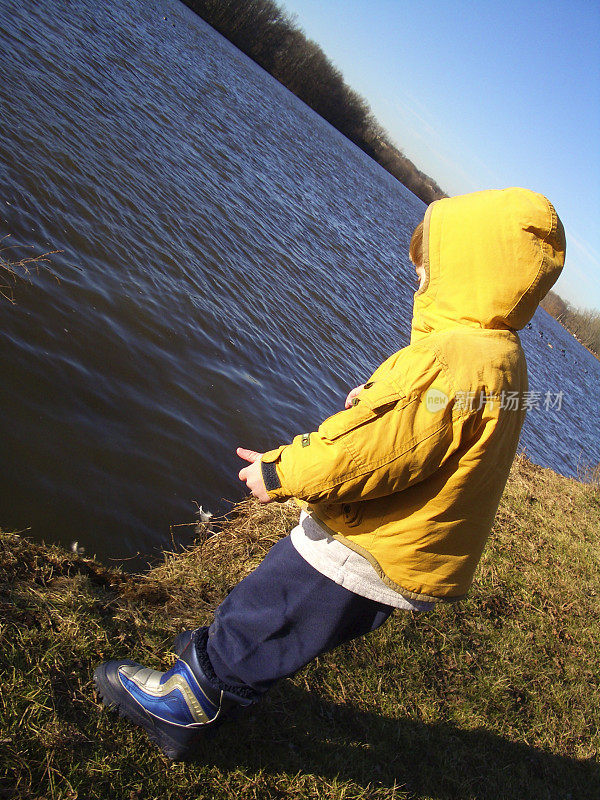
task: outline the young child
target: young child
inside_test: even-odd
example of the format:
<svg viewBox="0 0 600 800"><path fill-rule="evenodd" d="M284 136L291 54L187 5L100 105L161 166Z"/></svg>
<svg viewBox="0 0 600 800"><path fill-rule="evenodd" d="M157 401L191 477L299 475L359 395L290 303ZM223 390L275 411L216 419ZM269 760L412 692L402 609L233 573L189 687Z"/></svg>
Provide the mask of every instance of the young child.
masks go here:
<svg viewBox="0 0 600 800"><path fill-rule="evenodd" d="M175 640L176 665L163 674L125 659L99 665L94 677L103 701L142 727L170 758L186 757L201 733L236 708L256 701L279 679L294 673L318 655L380 626L396 608L424 611L441 601L457 601L466 595L492 524L516 449L525 413L524 394L528 391L526 362L516 330L523 328L561 272L565 254L564 230L552 206L545 197L522 188L474 193L433 202L413 235L409 252L421 281L415 296L410 344L386 360L365 384L349 392L345 409L324 421L317 431L296 436L292 442L265 453L239 449L237 454L248 462L239 476L262 503L297 498L307 504L293 533L274 545L258 568L235 587L217 610L211 627L184 632Z"/></svg>

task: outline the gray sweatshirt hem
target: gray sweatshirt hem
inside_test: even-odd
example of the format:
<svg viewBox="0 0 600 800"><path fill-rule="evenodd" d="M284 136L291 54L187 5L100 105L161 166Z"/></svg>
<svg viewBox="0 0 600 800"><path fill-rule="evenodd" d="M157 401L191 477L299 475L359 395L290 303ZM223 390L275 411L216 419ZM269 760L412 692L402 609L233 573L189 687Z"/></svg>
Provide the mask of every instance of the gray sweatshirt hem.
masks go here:
<svg viewBox="0 0 600 800"><path fill-rule="evenodd" d="M291 532L290 537L293 545L299 554L316 570L350 591L374 601L405 610L416 611L426 611L432 609L435 604L426 601L410 600L404 597L383 582L372 565L363 556L347 547L324 530L312 516L302 510L299 523Z"/></svg>

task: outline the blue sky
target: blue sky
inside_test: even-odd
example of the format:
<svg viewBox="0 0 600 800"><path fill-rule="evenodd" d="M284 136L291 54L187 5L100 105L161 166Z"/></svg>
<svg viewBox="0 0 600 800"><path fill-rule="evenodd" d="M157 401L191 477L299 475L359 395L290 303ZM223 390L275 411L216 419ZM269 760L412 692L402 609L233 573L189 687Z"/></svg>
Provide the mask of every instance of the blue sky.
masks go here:
<svg viewBox="0 0 600 800"><path fill-rule="evenodd" d="M555 288L561 296L578 306L600 309L600 4L594 0L427 0L280 0L309 38L318 42L346 79L369 103L376 117L407 156L451 195L488 188L520 185L546 194L557 209L567 231L567 264Z"/></svg>

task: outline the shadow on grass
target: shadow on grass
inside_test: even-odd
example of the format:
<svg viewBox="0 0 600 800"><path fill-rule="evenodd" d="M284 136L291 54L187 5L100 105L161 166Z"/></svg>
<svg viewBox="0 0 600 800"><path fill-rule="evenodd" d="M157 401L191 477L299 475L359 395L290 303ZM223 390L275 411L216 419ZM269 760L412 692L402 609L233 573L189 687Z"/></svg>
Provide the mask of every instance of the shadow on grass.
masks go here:
<svg viewBox="0 0 600 800"><path fill-rule="evenodd" d="M471 798L478 800L584 800L600 796L600 765L594 761L579 761L509 740L482 728L468 731L447 723L425 723L409 719L391 719L322 700L289 684L277 689L277 694L252 714L220 729L215 738L204 743L198 761L218 767L225 772L241 768L254 772L259 769L274 773L309 773L327 779L349 780L360 786L395 787L413 796L424 796L443 800Z"/></svg>

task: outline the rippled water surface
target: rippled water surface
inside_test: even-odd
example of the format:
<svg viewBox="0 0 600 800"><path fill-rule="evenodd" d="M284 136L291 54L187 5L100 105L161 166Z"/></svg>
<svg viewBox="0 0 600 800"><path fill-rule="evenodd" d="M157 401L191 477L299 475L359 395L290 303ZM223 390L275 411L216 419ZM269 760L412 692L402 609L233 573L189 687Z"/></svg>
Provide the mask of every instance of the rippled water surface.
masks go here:
<svg viewBox="0 0 600 800"><path fill-rule="evenodd" d="M317 425L383 358L408 342L414 278L406 255L410 234L424 212L424 204L180 3L43 0L26 3L0 0L0 175L0 232L5 258L57 251L50 265L14 287L15 305L0 301L0 442L0 527L29 528L35 538L78 543L105 558L148 556L171 544L171 526L192 520L196 501L218 512L242 496L235 446L267 449ZM530 411L521 441L531 458L574 476L583 463L600 461L599 412L600 364L541 309L523 334L533 391L540 392L540 407ZM544 409L544 394L563 392L561 407ZM177 541L186 541L187 528L173 528Z"/></svg>

